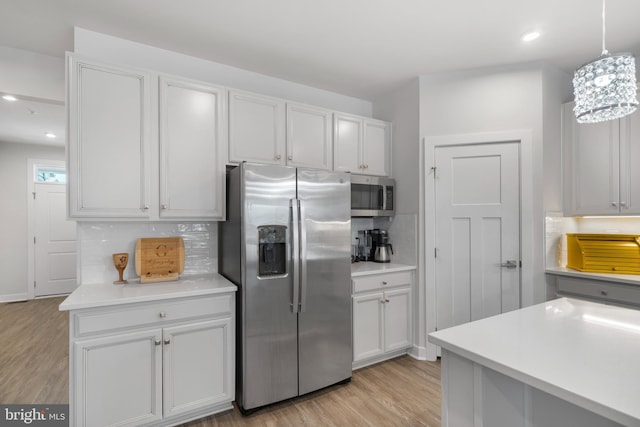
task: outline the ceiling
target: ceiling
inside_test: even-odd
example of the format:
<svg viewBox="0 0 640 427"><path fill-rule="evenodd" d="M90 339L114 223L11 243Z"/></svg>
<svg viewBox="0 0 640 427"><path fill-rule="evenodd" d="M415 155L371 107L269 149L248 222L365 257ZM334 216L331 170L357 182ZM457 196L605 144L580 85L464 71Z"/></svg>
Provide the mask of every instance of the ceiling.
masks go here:
<svg viewBox="0 0 640 427"><path fill-rule="evenodd" d="M545 61L568 72L600 55L602 48L602 0L482 0L225 0L0 0L3 22L0 28L0 45L61 57L65 51L72 51L74 26L202 58L371 101L418 75L481 67L496 66L533 61ZM640 54L640 0L608 0L607 5L607 47L612 52L629 51ZM543 33L539 39L525 44L520 39L521 34L537 28Z"/></svg>
<svg viewBox="0 0 640 427"><path fill-rule="evenodd" d="M25 97L21 97L16 101L10 102L0 99L0 141L8 141L20 143L29 143L53 146L64 146L65 138L65 109L63 104L32 99ZM49 132L55 134L56 138L50 138L45 135Z"/></svg>

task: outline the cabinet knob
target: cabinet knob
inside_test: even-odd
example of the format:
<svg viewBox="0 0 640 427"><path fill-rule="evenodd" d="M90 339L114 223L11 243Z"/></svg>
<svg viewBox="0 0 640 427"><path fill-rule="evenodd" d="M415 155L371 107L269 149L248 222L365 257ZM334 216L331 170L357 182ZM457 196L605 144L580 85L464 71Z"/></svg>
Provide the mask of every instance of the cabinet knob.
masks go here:
<svg viewBox="0 0 640 427"><path fill-rule="evenodd" d="M155 344L157 346L161 345L162 343L163 342L159 339L155 339L154 345Z"/></svg>
<svg viewBox="0 0 640 427"><path fill-rule="evenodd" d="M144 205L142 209L145 210L149 210L149 205Z"/></svg>
<svg viewBox="0 0 640 427"><path fill-rule="evenodd" d="M159 316L160 318L164 318L166 317L166 313L165 311L161 311L160 313L159 311Z"/></svg>
<svg viewBox="0 0 640 427"><path fill-rule="evenodd" d="M390 301L387 297L385 300L385 303L389 303Z"/></svg>
<svg viewBox="0 0 640 427"><path fill-rule="evenodd" d="M627 203L625 202L620 202L620 206L625 207L627 206Z"/></svg>
<svg viewBox="0 0 640 427"><path fill-rule="evenodd" d="M617 205L617 203L615 202L611 202L611 206L616 207Z"/></svg>
<svg viewBox="0 0 640 427"><path fill-rule="evenodd" d="M383 304L385 303L385 299L383 298L379 301Z"/></svg>
<svg viewBox="0 0 640 427"><path fill-rule="evenodd" d="M280 160L281 159L281 155L279 154L278 153L275 157L276 160Z"/></svg>
<svg viewBox="0 0 640 427"><path fill-rule="evenodd" d="M171 337L167 337L166 339L165 337L164 343L165 345L169 345L171 341L170 338Z"/></svg>
<svg viewBox="0 0 640 427"><path fill-rule="evenodd" d="M364 167L366 169L368 169L368 164L365 164Z"/></svg>
<svg viewBox="0 0 640 427"><path fill-rule="evenodd" d="M293 156L291 155L289 155L288 158L288 160L293 160Z"/></svg>
<svg viewBox="0 0 640 427"><path fill-rule="evenodd" d="M162 204L161 207L161 209L165 210L167 209L167 205L166 204Z"/></svg>
<svg viewBox="0 0 640 427"><path fill-rule="evenodd" d="M602 296L608 296L608 292L603 290L600 291L600 292Z"/></svg>
<svg viewBox="0 0 640 427"><path fill-rule="evenodd" d="M386 281L382 281L382 285L386 285L389 283Z"/></svg>

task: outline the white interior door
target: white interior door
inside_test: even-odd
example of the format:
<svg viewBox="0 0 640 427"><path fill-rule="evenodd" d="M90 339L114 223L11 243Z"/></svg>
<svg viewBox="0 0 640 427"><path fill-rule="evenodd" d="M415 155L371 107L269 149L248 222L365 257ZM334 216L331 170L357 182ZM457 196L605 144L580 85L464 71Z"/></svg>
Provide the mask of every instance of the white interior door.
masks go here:
<svg viewBox="0 0 640 427"><path fill-rule="evenodd" d="M66 185L43 183L34 183L34 216L35 226L34 230L35 260L35 296L66 294L71 292L77 287L76 274L76 223L66 219Z"/></svg>
<svg viewBox="0 0 640 427"><path fill-rule="evenodd" d="M436 202L435 247L436 312L437 329L442 329L519 308L520 304L520 195L519 142L435 147L435 198Z"/></svg>

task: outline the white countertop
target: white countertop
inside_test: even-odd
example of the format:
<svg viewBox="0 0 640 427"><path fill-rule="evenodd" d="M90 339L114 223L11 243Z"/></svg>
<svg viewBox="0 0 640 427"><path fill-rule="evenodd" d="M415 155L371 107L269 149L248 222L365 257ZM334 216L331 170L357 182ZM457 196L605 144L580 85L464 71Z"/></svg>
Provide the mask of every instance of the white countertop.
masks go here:
<svg viewBox="0 0 640 427"><path fill-rule="evenodd" d="M546 392L627 426L640 426L640 311L566 298L555 300L439 331L429 334L429 341L461 356Z"/></svg>
<svg viewBox="0 0 640 427"><path fill-rule="evenodd" d="M354 277L370 275L372 274L389 273L412 270L416 270L416 266L412 265L399 264L395 263L387 263L365 262L357 262L351 264L351 276Z"/></svg>
<svg viewBox="0 0 640 427"><path fill-rule="evenodd" d="M554 268L547 268L545 272L549 274L589 279L604 280L610 282L614 282L633 285L640 286L640 275L622 274L601 273L583 272L564 267L556 267Z"/></svg>
<svg viewBox="0 0 640 427"><path fill-rule="evenodd" d="M177 281L140 284L141 283L132 283L121 285L111 284L88 284L80 286L59 305L59 311L74 310L131 303L135 303L212 294L237 291L237 286L218 274L209 275L184 277Z"/></svg>

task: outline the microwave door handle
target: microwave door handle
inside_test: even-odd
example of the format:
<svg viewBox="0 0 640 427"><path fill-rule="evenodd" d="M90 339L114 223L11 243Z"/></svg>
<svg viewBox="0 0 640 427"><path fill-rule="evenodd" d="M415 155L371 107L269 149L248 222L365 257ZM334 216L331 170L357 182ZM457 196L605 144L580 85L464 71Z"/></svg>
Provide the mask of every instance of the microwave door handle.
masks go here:
<svg viewBox="0 0 640 427"><path fill-rule="evenodd" d="M387 192L386 185L382 185L382 210L387 210Z"/></svg>
<svg viewBox="0 0 640 427"><path fill-rule="evenodd" d="M305 209L303 200L298 200L300 232L300 312L306 312L307 281L307 237L305 221Z"/></svg>
<svg viewBox="0 0 640 427"><path fill-rule="evenodd" d="M290 199L291 219L290 236L291 234L291 256L293 265L292 296L292 313L299 313L299 293L300 285L299 281L300 277L300 250L299 245L300 241L299 230L299 216L298 199Z"/></svg>

